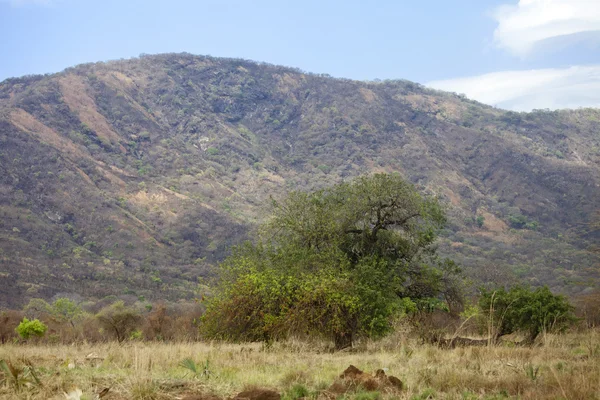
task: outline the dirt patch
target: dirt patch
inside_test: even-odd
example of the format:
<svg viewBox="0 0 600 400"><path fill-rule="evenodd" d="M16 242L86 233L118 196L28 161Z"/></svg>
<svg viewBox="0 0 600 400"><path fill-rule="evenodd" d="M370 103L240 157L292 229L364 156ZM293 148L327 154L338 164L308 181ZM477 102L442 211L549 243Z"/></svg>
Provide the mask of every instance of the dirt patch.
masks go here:
<svg viewBox="0 0 600 400"><path fill-rule="evenodd" d="M80 149L71 141L61 136L54 130L40 122L35 117L24 110L20 109L16 109L10 113L11 122L18 128L29 134L36 136L43 142L51 146L64 153L67 153L75 159L89 159L91 158Z"/></svg>
<svg viewBox="0 0 600 400"><path fill-rule="evenodd" d="M124 153L126 152L125 148L119 144L120 137L117 133L113 131L110 125L104 116L98 112L95 101L87 93L85 84L79 76L69 74L59 80L59 83L64 101L73 112L79 116L80 120L93 130L102 141L119 146L120 150Z"/></svg>
<svg viewBox="0 0 600 400"><path fill-rule="evenodd" d="M138 91L143 91L139 83L140 79L135 80L131 77L120 72L114 71L109 73L101 73L97 76L107 84L116 90L119 94L124 96L132 107L143 114L148 119L158 124L155 118L129 94L129 92ZM143 86L146 86L146 82L141 82Z"/></svg>
<svg viewBox="0 0 600 400"><path fill-rule="evenodd" d="M111 170L121 175L129 177L136 177L136 175L135 175L117 167L112 165L109 166Z"/></svg>
<svg viewBox="0 0 600 400"><path fill-rule="evenodd" d="M254 389L247 390L240 393L233 398L233 400L280 400L282 395L272 390L266 389L256 388Z"/></svg>
<svg viewBox="0 0 600 400"><path fill-rule="evenodd" d="M497 232L491 231L480 231L474 233L474 236L486 237L487 238L507 244L511 244L515 243L519 236L512 236L508 233Z"/></svg>
<svg viewBox="0 0 600 400"><path fill-rule="evenodd" d="M269 389L259 388L253 388L241 392L234 397L229 399L234 400L281 400L281 395L277 392ZM204 394L192 394L184 396L181 400L225 400L218 396L211 394Z"/></svg>
<svg viewBox="0 0 600 400"><path fill-rule="evenodd" d="M439 110L439 106L437 104L437 100L435 97L423 95L415 94L411 94L404 96L397 96L404 100L410 104L414 109L435 114Z"/></svg>
<svg viewBox="0 0 600 400"><path fill-rule="evenodd" d="M445 190L444 189L444 194L448 197L452 205L458 207L461 205L461 200L460 196L453 191L449 189Z"/></svg>
<svg viewBox="0 0 600 400"><path fill-rule="evenodd" d="M221 398L215 395L209 394L195 394L193 395L189 395L182 398L182 400L221 400Z"/></svg>
<svg viewBox="0 0 600 400"><path fill-rule="evenodd" d="M178 193L166 188L162 187L163 190L168 193L172 195L181 200L190 200L190 198L188 196Z"/></svg>
<svg viewBox="0 0 600 400"><path fill-rule="evenodd" d="M506 223L487 211L481 211L480 214L485 218L483 226L488 230L494 232L504 232L508 230L508 226Z"/></svg>
<svg viewBox="0 0 600 400"><path fill-rule="evenodd" d="M169 201L166 195L161 193L149 193L145 191L139 191L132 195L128 197L129 200L141 206L159 206L163 205Z"/></svg>
<svg viewBox="0 0 600 400"><path fill-rule="evenodd" d="M96 167L97 172L101 174L114 185L118 186L120 190L124 190L126 188L126 184L123 180L107 170L104 169L100 167Z"/></svg>
<svg viewBox="0 0 600 400"><path fill-rule="evenodd" d="M298 77L292 75L285 73L281 75L273 75L278 81L278 90L283 93L288 94L295 97L293 94L294 91L300 87L302 83L302 79Z"/></svg>
<svg viewBox="0 0 600 400"><path fill-rule="evenodd" d="M377 98L376 94L371 90L369 89L364 88L360 88L359 90L362 96L367 103L373 103Z"/></svg>

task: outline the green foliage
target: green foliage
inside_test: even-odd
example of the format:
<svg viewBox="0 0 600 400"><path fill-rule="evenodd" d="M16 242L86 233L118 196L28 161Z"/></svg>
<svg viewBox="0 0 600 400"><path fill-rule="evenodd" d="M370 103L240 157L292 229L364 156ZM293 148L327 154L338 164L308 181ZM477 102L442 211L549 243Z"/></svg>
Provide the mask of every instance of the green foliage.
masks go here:
<svg viewBox="0 0 600 400"><path fill-rule="evenodd" d="M361 391L356 393L353 397L354 400L381 400L382 398L381 393L378 391Z"/></svg>
<svg viewBox="0 0 600 400"><path fill-rule="evenodd" d="M529 219L525 216L521 214L517 214L515 215L509 215L508 219L510 226L516 229L522 229L537 230L539 225L537 221L533 221Z"/></svg>
<svg viewBox="0 0 600 400"><path fill-rule="evenodd" d="M564 296L552 294L547 287L537 288L533 290L522 286L516 286L507 291L503 288L495 290L483 290L479 305L483 313L493 324L495 331L495 338L516 332L522 332L527 333L527 341L532 343L542 331L561 331L572 325L576 320L572 307Z"/></svg>
<svg viewBox="0 0 600 400"><path fill-rule="evenodd" d="M413 395L410 400L425 400L434 399L437 392L433 389L428 388L418 393L420 394Z"/></svg>
<svg viewBox="0 0 600 400"><path fill-rule="evenodd" d="M284 400L296 400L301 399L308 398L310 394L310 391L304 385L300 384L296 384L290 388L285 394L283 397Z"/></svg>
<svg viewBox="0 0 600 400"><path fill-rule="evenodd" d="M424 198L409 184L396 175L378 174L311 193L293 192L281 203L274 202L274 217L262 228L262 239L257 245L247 244L235 249L232 256L221 264L221 287L216 297L210 302L200 329L208 337L241 341L269 341L285 336L291 332L334 339L337 349L349 345L355 336L379 337L390 331L394 318L404 312L434 307L444 295L456 294L453 278L459 271L453 262L438 259L432 246L439 228L445 221L441 208L434 199Z"/></svg>
<svg viewBox="0 0 600 400"><path fill-rule="evenodd" d="M141 330L137 329L136 329L132 331L129 336L129 339L133 341L137 340L141 340L143 337L143 333Z"/></svg>
<svg viewBox="0 0 600 400"><path fill-rule="evenodd" d="M84 313L80 306L73 301L67 298L58 298L51 304L47 303L44 299L34 298L29 301L29 303L24 307L24 311L27 316L38 318L46 316L49 316L61 322L68 322L74 325L74 322L82 317Z"/></svg>
<svg viewBox="0 0 600 400"><path fill-rule="evenodd" d="M179 363L179 367L180 366L190 371L196 377L203 376L207 378L211 376L210 368L210 364L208 358L205 362L203 366L196 364L194 360L190 358L186 358Z"/></svg>
<svg viewBox="0 0 600 400"><path fill-rule="evenodd" d="M52 309L51 305L46 302L45 300L37 298L32 298L29 302L24 308L25 314L31 317L38 318L46 314L52 314Z"/></svg>
<svg viewBox="0 0 600 400"><path fill-rule="evenodd" d="M146 140L144 141L150 140L151 135L150 134L148 131L143 131L139 133L139 138L142 140Z"/></svg>
<svg viewBox="0 0 600 400"><path fill-rule="evenodd" d="M31 320L31 321L24 317L20 324L17 326L16 331L19 335L21 337L26 340L32 337L43 337L48 329L46 325L42 322L37 319Z"/></svg>
<svg viewBox="0 0 600 400"><path fill-rule="evenodd" d="M533 364L529 363L523 367L527 376L531 381L536 381L539 377L540 366L534 366Z"/></svg>
<svg viewBox="0 0 600 400"><path fill-rule="evenodd" d="M73 301L67 298L59 298L54 301L51 307L51 311L52 315L53 315L61 320L71 322L73 325L73 321L83 316L83 311L79 305Z"/></svg>
<svg viewBox="0 0 600 400"><path fill-rule="evenodd" d="M479 228L483 227L485 219L486 218L481 215L480 215L476 217L476 223Z"/></svg>

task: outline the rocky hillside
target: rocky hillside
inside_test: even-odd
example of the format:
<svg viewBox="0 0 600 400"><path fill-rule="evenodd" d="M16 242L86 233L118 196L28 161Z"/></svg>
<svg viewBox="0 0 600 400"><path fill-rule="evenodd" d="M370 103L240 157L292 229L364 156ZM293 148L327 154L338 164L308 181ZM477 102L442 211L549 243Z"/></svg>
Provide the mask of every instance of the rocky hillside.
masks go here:
<svg viewBox="0 0 600 400"><path fill-rule="evenodd" d="M546 284L565 293L576 294L599 287L598 258L589 248L599 240L589 228L600 199L600 110L517 113L492 108L449 93L433 91L407 81L360 82L304 73L298 70L246 61L177 54L168 54L128 60L81 65L58 74L8 79L0 84L0 288L0 305L18 306L32 297L49 297L66 293L98 298L127 293L141 297L188 298L202 294L202 280L233 244L250 237L254 225L268 214L268 200L292 189L312 189L374 171L398 171L422 190L439 196L447 205L450 222L440 242L440 250L463 264L467 273L479 282L518 280Z"/></svg>

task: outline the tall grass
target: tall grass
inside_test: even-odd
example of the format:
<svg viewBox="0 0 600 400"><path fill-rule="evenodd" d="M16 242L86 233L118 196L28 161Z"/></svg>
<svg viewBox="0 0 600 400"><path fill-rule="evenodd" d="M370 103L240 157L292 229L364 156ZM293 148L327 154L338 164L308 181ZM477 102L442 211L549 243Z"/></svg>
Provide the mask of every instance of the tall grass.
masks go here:
<svg viewBox="0 0 600 400"><path fill-rule="evenodd" d="M231 396L249 387L271 388L295 398L300 391L314 397L329 387L344 369L352 364L367 372L381 368L405 382L405 389L399 393L361 393L353 395L356 399L369 397L409 399L430 398L465 399L491 398L550 399L600 399L600 367L599 332L591 331L561 335L546 335L544 345L536 347L493 346L446 349L421 344L401 334L376 342L361 343L354 351L331 353L323 343L289 340L266 348L259 344L238 345L218 343L166 343L132 342L120 345L116 343L69 345L4 345L0 347L0 357L17 366L29 365L34 368L42 384L25 384L17 390L5 374L0 376L0 399L65 399L64 393L81 388L84 398L93 399L93 394L110 387L108 399L173 399L196 393L211 393L222 397Z"/></svg>

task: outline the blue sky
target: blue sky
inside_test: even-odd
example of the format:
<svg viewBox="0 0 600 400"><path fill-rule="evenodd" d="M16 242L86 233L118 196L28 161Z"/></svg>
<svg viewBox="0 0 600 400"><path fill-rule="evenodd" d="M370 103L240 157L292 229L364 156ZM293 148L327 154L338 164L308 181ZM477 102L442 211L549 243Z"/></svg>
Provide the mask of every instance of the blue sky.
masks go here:
<svg viewBox="0 0 600 400"><path fill-rule="evenodd" d="M195 1L171 0L0 0L0 79L34 73L56 72L79 63L133 57L143 53L182 52L244 58L296 67L308 71L355 79L407 79L445 90L459 92L486 103L516 110L589 106L600 106L600 0L480 0L360 1L314 0L296 1L247 0Z"/></svg>

